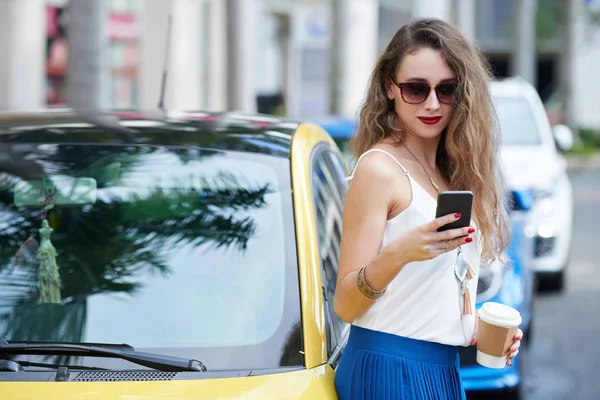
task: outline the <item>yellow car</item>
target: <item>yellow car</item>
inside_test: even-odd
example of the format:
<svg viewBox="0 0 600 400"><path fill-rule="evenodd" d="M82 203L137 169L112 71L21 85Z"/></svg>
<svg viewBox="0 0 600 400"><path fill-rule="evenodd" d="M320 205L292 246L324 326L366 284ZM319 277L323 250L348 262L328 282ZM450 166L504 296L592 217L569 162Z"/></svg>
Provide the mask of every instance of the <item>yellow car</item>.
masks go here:
<svg viewBox="0 0 600 400"><path fill-rule="evenodd" d="M348 326L332 311L341 233L341 216L347 172L336 144L323 130L314 124L289 122L258 115L195 113L170 114L166 117L130 113L85 120L67 110L27 114L0 114L0 396L1 400L32 399L335 399L334 372L348 336Z"/></svg>

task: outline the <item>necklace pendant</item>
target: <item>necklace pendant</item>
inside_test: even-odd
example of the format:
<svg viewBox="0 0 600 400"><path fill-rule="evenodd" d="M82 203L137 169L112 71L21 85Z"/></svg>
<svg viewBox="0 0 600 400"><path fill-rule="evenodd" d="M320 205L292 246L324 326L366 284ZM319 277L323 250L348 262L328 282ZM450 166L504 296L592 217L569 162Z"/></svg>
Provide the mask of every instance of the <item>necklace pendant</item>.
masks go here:
<svg viewBox="0 0 600 400"><path fill-rule="evenodd" d="M439 188L437 184L434 181L432 177L429 178L432 185L435 189L438 193L439 192Z"/></svg>

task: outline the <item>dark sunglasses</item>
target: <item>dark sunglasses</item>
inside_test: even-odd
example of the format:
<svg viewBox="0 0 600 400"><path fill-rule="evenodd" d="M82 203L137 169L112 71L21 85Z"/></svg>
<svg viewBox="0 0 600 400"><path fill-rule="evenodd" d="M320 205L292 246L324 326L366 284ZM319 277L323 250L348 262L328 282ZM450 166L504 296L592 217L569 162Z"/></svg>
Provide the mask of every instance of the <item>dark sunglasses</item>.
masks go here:
<svg viewBox="0 0 600 400"><path fill-rule="evenodd" d="M454 104L456 99L457 84L453 82L445 82L432 86L425 82L405 82L399 83L394 80L391 81L400 88L401 95L404 101L409 104L419 104L424 102L429 96L432 89L434 89L438 100L440 103L449 104Z"/></svg>

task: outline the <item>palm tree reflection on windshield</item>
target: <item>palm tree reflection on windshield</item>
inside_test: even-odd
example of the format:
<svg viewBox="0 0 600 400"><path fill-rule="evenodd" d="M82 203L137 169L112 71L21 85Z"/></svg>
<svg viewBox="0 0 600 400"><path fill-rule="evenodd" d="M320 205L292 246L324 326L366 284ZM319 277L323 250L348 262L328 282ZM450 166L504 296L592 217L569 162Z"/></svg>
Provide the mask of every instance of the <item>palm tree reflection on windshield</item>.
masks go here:
<svg viewBox="0 0 600 400"><path fill-rule="evenodd" d="M220 172L210 179L202 178L202 190L185 185L165 190L157 184L145 192L124 196L109 188L105 188L108 195L102 201L99 196L96 204L73 207L55 207L48 217L54 231L52 240L58 253L57 259L62 281L62 305L39 304L35 280L35 256L24 254L17 265L13 265L12 260L16 250L40 224L40 210L14 206L12 190L8 186L0 187L0 337L23 340L82 341L87 313L86 298L94 294L112 292L134 294L143 285L135 278L142 279L144 274L170 275L167 254L176 246L189 245L224 251L229 248L244 252L257 227L251 212L267 205L265 196L275 190L268 184L258 187L246 184L232 173ZM44 169L52 166L45 160ZM102 190L99 182L99 194Z"/></svg>
<svg viewBox="0 0 600 400"><path fill-rule="evenodd" d="M256 231L256 224L253 218L247 215L249 210L263 207L266 203L265 196L273 192L271 185L267 184L261 187L252 188L248 185L242 183L232 174L220 173L212 180L202 179L202 190L175 188L166 193L159 188L155 188L153 192L143 196L136 194L131 202L132 208L127 210L129 216L122 227L129 235L143 237L147 242L146 248L171 244L190 243L196 246L211 244L216 248L226 248L231 247L240 251L245 251L248 241ZM161 220L160 229L156 225L156 220ZM154 235L158 230L160 235Z"/></svg>

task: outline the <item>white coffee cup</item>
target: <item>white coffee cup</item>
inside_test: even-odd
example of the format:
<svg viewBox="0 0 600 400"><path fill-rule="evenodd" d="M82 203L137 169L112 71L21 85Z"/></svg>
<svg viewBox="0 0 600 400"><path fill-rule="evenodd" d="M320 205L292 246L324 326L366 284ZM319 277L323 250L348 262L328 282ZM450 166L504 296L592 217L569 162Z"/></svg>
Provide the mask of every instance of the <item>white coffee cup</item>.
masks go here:
<svg viewBox="0 0 600 400"><path fill-rule="evenodd" d="M478 312L479 322L477 340L477 357L476 359L479 364L487 367L500 369L506 366L507 356L519 326L522 322L522 318L518 310L503 304L492 302L487 302L482 305Z"/></svg>

